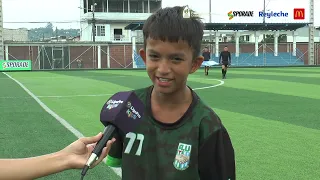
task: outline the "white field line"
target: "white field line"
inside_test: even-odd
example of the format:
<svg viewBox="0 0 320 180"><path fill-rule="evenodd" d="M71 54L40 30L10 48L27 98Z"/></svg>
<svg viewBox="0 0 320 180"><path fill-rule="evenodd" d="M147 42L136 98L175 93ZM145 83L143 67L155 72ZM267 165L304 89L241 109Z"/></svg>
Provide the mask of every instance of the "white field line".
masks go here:
<svg viewBox="0 0 320 180"><path fill-rule="evenodd" d="M96 94L80 95L59 95L37 96L35 97L42 98L65 98L82 97L100 97L114 95L110 93L107 94ZM212 88L220 86L224 84L224 81L216 79L206 79L209 80L215 80L220 82L220 83L215 85L202 87L192 89L195 90L199 90ZM28 98L33 98L31 97L0 97L0 99L11 99Z"/></svg>

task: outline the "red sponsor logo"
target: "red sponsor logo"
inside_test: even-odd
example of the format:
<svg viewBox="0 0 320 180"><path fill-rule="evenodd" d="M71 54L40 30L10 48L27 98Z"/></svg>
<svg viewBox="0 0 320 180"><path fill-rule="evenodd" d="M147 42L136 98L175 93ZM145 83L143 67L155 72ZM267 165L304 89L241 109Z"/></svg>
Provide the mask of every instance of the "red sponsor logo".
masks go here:
<svg viewBox="0 0 320 180"><path fill-rule="evenodd" d="M303 8L294 8L294 13L293 11L294 15L293 13L294 17L294 19L297 20L304 20L305 18L305 9Z"/></svg>

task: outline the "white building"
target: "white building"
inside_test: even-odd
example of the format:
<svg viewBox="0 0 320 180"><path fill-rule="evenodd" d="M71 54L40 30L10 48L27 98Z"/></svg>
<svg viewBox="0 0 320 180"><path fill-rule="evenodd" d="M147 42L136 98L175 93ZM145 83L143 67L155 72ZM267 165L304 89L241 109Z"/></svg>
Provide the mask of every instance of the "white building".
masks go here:
<svg viewBox="0 0 320 180"><path fill-rule="evenodd" d="M101 41L108 42L131 42L131 30L125 30L124 27L133 22L142 22L146 20L151 14L157 10L162 7L162 0L95 0L95 5L93 10L93 0L81 0L81 11L80 16L81 22L81 26L80 41L93 41L93 35L92 26L93 14L96 24L96 29L95 27L96 34L95 41L97 42ZM94 13L91 11L94 10Z"/></svg>
<svg viewBox="0 0 320 180"><path fill-rule="evenodd" d="M3 31L3 41L28 41L28 29L24 28L14 29L10 29L4 28Z"/></svg>

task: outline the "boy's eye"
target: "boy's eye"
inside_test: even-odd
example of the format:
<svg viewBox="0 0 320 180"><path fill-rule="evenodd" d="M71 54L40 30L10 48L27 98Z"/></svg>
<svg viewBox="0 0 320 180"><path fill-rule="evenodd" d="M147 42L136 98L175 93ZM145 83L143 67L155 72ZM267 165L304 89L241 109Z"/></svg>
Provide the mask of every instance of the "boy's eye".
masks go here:
<svg viewBox="0 0 320 180"><path fill-rule="evenodd" d="M173 60L176 61L182 61L183 59L178 57L174 57Z"/></svg>
<svg viewBox="0 0 320 180"><path fill-rule="evenodd" d="M158 58L158 56L153 54L150 54L149 57L152 58Z"/></svg>

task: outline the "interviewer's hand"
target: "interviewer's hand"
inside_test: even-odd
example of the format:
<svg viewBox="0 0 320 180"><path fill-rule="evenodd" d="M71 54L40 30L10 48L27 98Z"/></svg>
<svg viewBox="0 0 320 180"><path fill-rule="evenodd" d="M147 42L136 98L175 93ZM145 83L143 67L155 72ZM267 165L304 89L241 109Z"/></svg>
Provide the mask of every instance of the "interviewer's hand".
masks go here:
<svg viewBox="0 0 320 180"><path fill-rule="evenodd" d="M99 133L98 135L91 137L86 137L80 138L76 141L71 144L59 152L63 154L67 157L68 163L71 169L78 169L83 168L91 154L97 142L101 139L103 133ZM110 149L112 144L115 140L114 137L113 139L108 141L99 158L91 167L92 168L94 167L102 161L107 155Z"/></svg>

